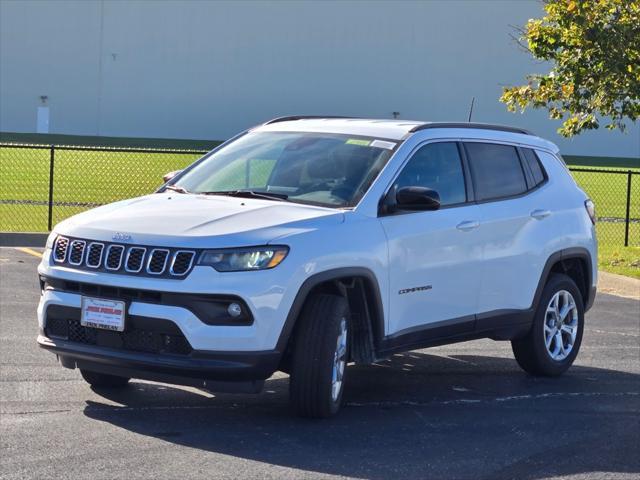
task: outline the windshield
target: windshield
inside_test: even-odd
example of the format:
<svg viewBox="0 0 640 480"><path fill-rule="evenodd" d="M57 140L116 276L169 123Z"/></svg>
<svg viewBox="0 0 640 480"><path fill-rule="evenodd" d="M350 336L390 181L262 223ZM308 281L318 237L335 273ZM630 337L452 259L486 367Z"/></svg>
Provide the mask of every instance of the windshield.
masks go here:
<svg viewBox="0 0 640 480"><path fill-rule="evenodd" d="M212 154L178 180L174 185L190 193L223 194L227 193L250 192L260 197L339 208L354 206L359 201L388 160L393 152L396 142L367 137L325 133L279 132L251 132Z"/></svg>

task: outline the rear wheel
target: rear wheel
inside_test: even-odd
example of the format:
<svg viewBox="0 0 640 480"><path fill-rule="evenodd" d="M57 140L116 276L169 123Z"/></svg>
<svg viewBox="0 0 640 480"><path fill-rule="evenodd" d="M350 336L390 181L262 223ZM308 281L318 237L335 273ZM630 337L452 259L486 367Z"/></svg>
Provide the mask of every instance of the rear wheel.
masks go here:
<svg viewBox="0 0 640 480"><path fill-rule="evenodd" d="M121 388L126 386L130 379L126 377L122 377L100 373L81 369L80 371L83 379L93 387L98 388Z"/></svg>
<svg viewBox="0 0 640 480"><path fill-rule="evenodd" d="M512 348L516 359L521 368L533 375L556 376L565 372L573 363L578 353L581 343L584 325L584 310L582 297L574 281L569 277L563 274L553 274L548 281L543 291L534 319L532 327L526 337L512 341Z"/></svg>
<svg viewBox="0 0 640 480"><path fill-rule="evenodd" d="M298 326L294 340L290 379L290 401L295 412L302 417L325 418L335 414L341 406L344 387L349 341L349 310L347 301L342 296L323 294L313 296L308 300L298 321Z"/></svg>

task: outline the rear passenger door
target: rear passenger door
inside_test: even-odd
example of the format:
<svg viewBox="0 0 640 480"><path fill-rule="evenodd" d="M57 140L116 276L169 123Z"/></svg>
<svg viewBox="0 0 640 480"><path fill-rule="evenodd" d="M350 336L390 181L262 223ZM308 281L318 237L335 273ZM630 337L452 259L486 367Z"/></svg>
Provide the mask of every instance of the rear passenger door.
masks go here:
<svg viewBox="0 0 640 480"><path fill-rule="evenodd" d="M516 314L530 308L544 260L543 250L546 246L538 232L545 227L545 219L551 215L552 206L547 204L544 196L539 191L546 181L546 177L533 151L525 151L513 145L479 142L464 142L465 150L472 175L475 197L480 209L480 220L479 239L483 248L482 278L478 303L478 330L499 326L491 322L500 316Z"/></svg>

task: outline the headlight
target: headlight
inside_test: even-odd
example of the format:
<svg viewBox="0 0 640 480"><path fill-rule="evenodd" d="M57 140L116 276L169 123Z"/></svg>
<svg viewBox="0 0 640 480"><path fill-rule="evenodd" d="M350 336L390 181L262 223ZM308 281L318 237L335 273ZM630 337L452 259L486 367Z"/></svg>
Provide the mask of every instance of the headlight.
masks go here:
<svg viewBox="0 0 640 480"><path fill-rule="evenodd" d="M280 264L288 254L289 249L285 246L266 246L262 247L252 247L233 249L207 250L202 253L197 264L210 266L221 272L260 270L273 268Z"/></svg>

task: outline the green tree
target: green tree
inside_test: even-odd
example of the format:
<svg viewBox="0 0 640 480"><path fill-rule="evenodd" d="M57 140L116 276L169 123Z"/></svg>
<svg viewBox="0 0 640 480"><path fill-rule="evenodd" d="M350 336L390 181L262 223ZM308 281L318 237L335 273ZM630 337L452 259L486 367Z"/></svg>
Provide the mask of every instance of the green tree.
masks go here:
<svg viewBox="0 0 640 480"><path fill-rule="evenodd" d="M520 44L528 50L535 59L553 62L552 70L546 74L533 74L528 76L526 85L504 88L500 99L511 112L524 111L527 107L548 109L551 118L564 120L558 131L561 135L570 137L586 130L599 128L601 119L606 119L606 128L624 130L627 119L635 122L640 115L640 0L546 0L544 7L547 15L540 19L531 19L521 31Z"/></svg>

